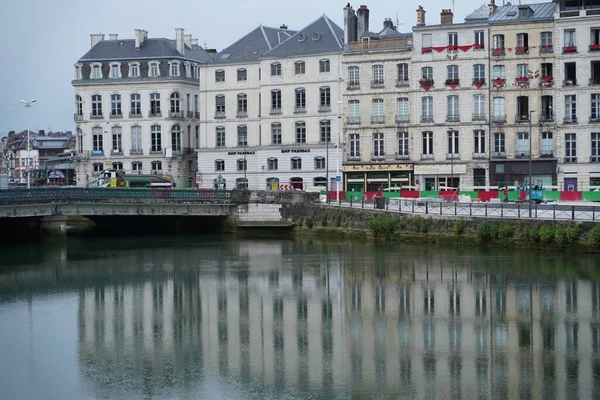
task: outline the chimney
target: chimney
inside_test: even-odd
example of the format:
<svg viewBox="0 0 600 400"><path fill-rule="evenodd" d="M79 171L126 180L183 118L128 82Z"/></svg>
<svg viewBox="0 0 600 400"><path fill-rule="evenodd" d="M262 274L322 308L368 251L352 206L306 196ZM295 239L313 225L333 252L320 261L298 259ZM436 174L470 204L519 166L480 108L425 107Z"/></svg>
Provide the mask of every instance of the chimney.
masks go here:
<svg viewBox="0 0 600 400"><path fill-rule="evenodd" d="M396 27L394 27L393 22L391 19L392 18L386 18L385 20L384 18L383 27L384 29L388 29L395 30Z"/></svg>
<svg viewBox="0 0 600 400"><path fill-rule="evenodd" d="M135 29L135 49L139 49L143 43L143 33L144 31L140 29Z"/></svg>
<svg viewBox="0 0 600 400"><path fill-rule="evenodd" d="M491 0L490 3L489 5L488 3L488 10L489 16L491 16L495 13L497 6L495 4L495 0Z"/></svg>
<svg viewBox="0 0 600 400"><path fill-rule="evenodd" d="M425 24L425 14L426 12L421 5L419 5L416 11L417 13L417 26L424 26Z"/></svg>
<svg viewBox="0 0 600 400"><path fill-rule="evenodd" d="M349 2L344 9L344 40L346 44L357 41L357 17Z"/></svg>
<svg viewBox="0 0 600 400"><path fill-rule="evenodd" d="M364 35L369 31L369 11L366 5L361 5L357 11L357 40L361 40Z"/></svg>
<svg viewBox="0 0 600 400"><path fill-rule="evenodd" d="M186 46L190 47L192 46L191 42L192 38L192 36L191 34L188 34L184 35L184 42Z"/></svg>
<svg viewBox="0 0 600 400"><path fill-rule="evenodd" d="M118 40L118 34L112 33L113 34L109 34L109 40L114 41Z"/></svg>
<svg viewBox="0 0 600 400"><path fill-rule="evenodd" d="M207 53L212 55L217 54L217 50L215 49L206 49Z"/></svg>
<svg viewBox="0 0 600 400"><path fill-rule="evenodd" d="M289 29L287 28L289 27L285 24L281 24L283 25L280 25L280 29L285 30Z"/></svg>
<svg viewBox="0 0 600 400"><path fill-rule="evenodd" d="M191 41L191 46L198 46L198 39L196 38L192 38Z"/></svg>
<svg viewBox="0 0 600 400"><path fill-rule="evenodd" d="M104 40L105 35L103 34L91 34L91 47L93 47L98 43Z"/></svg>
<svg viewBox="0 0 600 400"><path fill-rule="evenodd" d="M180 54L185 55L184 36L184 29L182 28L176 28L176 49Z"/></svg>
<svg viewBox="0 0 600 400"><path fill-rule="evenodd" d="M451 9L442 9L442 10L440 14L440 23L443 24L452 24L453 22L453 13Z"/></svg>

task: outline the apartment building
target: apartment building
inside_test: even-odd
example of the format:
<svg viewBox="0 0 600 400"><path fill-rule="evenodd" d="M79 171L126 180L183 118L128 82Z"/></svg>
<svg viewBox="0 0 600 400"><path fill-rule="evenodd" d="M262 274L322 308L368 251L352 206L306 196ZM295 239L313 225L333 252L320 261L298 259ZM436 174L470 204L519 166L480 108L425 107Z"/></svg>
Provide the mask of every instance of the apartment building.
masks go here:
<svg viewBox="0 0 600 400"><path fill-rule="evenodd" d="M600 188L600 2L596 0L554 0L554 34L557 44L555 51L557 94L556 120L557 126L558 184L562 190L592 190Z"/></svg>
<svg viewBox="0 0 600 400"><path fill-rule="evenodd" d="M119 39L117 34L111 34L107 41L104 34L91 34L91 48L75 65L75 77L72 83L75 90L75 119L77 140L76 173L79 186L93 184L94 175L105 169L123 170L127 173L147 173L171 175L178 186L190 186L195 172L195 149L198 143L200 114L198 88L200 65L210 60L208 52L198 45L198 41L181 29L176 29L175 40L163 38L149 38L147 30L135 29L135 39Z"/></svg>
<svg viewBox="0 0 600 400"><path fill-rule="evenodd" d="M278 29L260 27L218 54L206 69L206 77L201 79L200 90L203 96L206 90L206 115L201 124L202 134L198 156L199 173L203 176L201 187L212 188L216 185L224 188L245 187L253 190L262 189L276 190L293 188L305 190L325 189L328 177L331 188L341 164L335 156L340 126L336 104L340 100L339 71L344 31L324 15L299 31L289 31L285 25ZM247 73L247 82L238 80Z"/></svg>
<svg viewBox="0 0 600 400"><path fill-rule="evenodd" d="M537 4L511 5L499 7L490 4L491 15L489 19L491 44L490 55L490 84L492 149L490 163L490 184L499 186L512 185L517 181L528 182L530 172L534 183L541 183L546 187L556 184L557 177L555 99L554 59L556 51L553 32L554 4L548 2ZM528 166L531 157L531 172Z"/></svg>

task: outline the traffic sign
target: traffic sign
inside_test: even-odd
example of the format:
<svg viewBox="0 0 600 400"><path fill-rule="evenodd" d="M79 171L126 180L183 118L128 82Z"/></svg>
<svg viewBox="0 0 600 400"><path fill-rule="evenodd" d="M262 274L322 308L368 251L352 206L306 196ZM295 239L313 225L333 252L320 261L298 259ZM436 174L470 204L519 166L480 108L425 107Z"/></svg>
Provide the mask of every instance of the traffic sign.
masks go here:
<svg viewBox="0 0 600 400"><path fill-rule="evenodd" d="M336 183L337 182L341 182L342 181L341 176L337 175L335 178Z"/></svg>

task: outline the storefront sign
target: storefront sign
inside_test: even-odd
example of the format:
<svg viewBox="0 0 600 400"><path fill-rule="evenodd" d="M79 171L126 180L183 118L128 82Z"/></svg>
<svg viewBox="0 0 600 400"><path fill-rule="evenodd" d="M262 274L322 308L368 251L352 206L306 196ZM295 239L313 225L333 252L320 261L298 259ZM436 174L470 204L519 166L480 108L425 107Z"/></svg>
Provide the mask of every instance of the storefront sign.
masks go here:
<svg viewBox="0 0 600 400"><path fill-rule="evenodd" d="M255 153L256 152L252 151L233 151L232 152L228 152L228 155L255 155Z"/></svg>
<svg viewBox="0 0 600 400"><path fill-rule="evenodd" d="M424 175L453 174L466 174L466 164L454 164L453 166L450 164L446 164L442 165L414 165L414 175Z"/></svg>
<svg viewBox="0 0 600 400"><path fill-rule="evenodd" d="M310 151L310 149L283 149L282 148L281 153L309 153Z"/></svg>
<svg viewBox="0 0 600 400"><path fill-rule="evenodd" d="M368 171L413 171L413 164L370 164L368 165L347 165L343 167L343 172Z"/></svg>

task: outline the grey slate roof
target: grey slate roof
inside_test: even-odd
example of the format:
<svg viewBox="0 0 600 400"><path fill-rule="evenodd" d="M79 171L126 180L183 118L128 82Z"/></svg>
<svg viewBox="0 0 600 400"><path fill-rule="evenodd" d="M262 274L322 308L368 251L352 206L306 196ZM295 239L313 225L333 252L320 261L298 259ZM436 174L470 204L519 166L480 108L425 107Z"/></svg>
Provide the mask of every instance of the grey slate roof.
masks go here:
<svg viewBox="0 0 600 400"><path fill-rule="evenodd" d="M485 4L484 4L470 14L465 17L465 22L469 21L486 20L488 19L489 15L489 10L487 5Z"/></svg>
<svg viewBox="0 0 600 400"><path fill-rule="evenodd" d="M280 29L262 26L260 26L255 29L228 47L216 54L213 59L213 63L243 62L250 61L256 61L264 54L287 40L297 32L286 29Z"/></svg>
<svg viewBox="0 0 600 400"><path fill-rule="evenodd" d="M169 58L185 58L201 62L206 62L210 60L210 55L202 47L198 46L186 47L185 55L180 54L176 49L175 40L163 38L147 38L140 48L135 50L135 39L111 40L102 40L93 47L79 60L80 62L89 61L122 60Z"/></svg>
<svg viewBox="0 0 600 400"><path fill-rule="evenodd" d="M515 23L531 21L553 20L556 5L552 2L545 2L545 3L514 5L512 5L498 7L494 13L489 19L489 24L500 23L515 22ZM519 7L529 7L531 11L527 17L519 17Z"/></svg>
<svg viewBox="0 0 600 400"><path fill-rule="evenodd" d="M341 51L343 46L342 46L344 34L343 29L338 26L323 14L322 16L301 30L297 32L288 40L279 45L265 54L268 57L272 57L294 55L305 55ZM313 34L321 34L317 40L313 40ZM301 35L303 35L304 40L301 40Z"/></svg>

